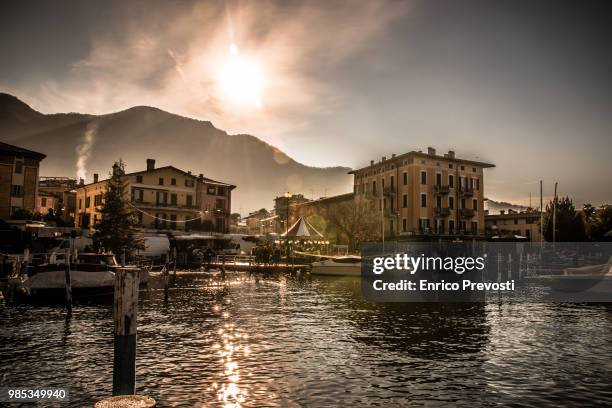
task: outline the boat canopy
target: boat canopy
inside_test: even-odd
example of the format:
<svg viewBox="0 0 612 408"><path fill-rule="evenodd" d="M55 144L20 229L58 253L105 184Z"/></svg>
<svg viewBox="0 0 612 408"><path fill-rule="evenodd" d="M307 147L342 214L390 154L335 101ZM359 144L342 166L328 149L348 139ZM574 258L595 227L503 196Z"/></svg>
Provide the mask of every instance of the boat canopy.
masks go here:
<svg viewBox="0 0 612 408"><path fill-rule="evenodd" d="M309 239L324 239L326 238L301 216L288 230L288 231L280 236L285 237L294 238Z"/></svg>

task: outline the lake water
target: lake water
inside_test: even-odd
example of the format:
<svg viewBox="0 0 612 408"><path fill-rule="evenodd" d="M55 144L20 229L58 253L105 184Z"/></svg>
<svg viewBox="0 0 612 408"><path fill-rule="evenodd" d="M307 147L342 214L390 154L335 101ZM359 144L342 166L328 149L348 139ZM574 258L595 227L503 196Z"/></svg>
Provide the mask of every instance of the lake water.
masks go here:
<svg viewBox="0 0 612 408"><path fill-rule="evenodd" d="M371 304L361 301L359 279L313 277L303 274L266 276L231 272L223 283L213 274L183 274L178 275L177 287L171 290L169 302L165 304L162 290L141 291L137 354L137 392L156 398L159 407L250 406L439 406L483 406L517 404L534 407L568 405L612 406L612 306L555 304L446 304ZM111 394L113 349L112 314L111 305L76 304L70 321L61 306L0 306L0 385L68 387L72 406L88 406Z"/></svg>

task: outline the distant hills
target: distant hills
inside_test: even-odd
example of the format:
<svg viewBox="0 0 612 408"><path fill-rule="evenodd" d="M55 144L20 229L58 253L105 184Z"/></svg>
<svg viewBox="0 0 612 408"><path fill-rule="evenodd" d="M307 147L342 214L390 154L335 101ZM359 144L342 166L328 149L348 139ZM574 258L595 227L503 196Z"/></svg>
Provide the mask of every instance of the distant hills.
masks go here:
<svg viewBox="0 0 612 408"><path fill-rule="evenodd" d="M496 201L488 198L485 202L485 209L489 211L490 214L499 214L501 210L507 211L511 209L518 212L527 210L529 206L524 206L501 201Z"/></svg>
<svg viewBox="0 0 612 408"><path fill-rule="evenodd" d="M145 169L145 158L155 158L158 166L171 164L181 169L237 185L234 191L232 207L234 212L242 208L242 213L272 205L272 199L286 191L310 195L310 191L327 191L328 195L346 193L352 189L352 178L345 167L320 168L308 166L297 162L283 152L254 136L246 134L230 135L207 122L175 115L153 107L139 106L115 113L98 115L76 113L46 114L36 111L14 96L0 92L0 140L47 154L41 165L41 176L76 176L79 169L86 174L87 181L91 181L93 172L103 177L107 175L114 161L120 158L126 162L128 172Z"/></svg>

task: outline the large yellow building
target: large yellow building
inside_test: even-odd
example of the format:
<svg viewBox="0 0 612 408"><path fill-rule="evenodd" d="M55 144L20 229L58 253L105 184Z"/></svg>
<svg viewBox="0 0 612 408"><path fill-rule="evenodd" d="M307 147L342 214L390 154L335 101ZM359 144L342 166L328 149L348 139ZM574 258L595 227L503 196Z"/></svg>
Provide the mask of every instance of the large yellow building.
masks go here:
<svg viewBox="0 0 612 408"><path fill-rule="evenodd" d="M231 205L231 192L236 186L206 178L201 174L197 176L171 166L155 168L155 160L147 159L147 170L124 174L127 185L126 191L130 204L135 210L141 227L160 230L183 230L197 227L202 230L225 233L229 232L229 221ZM107 180L100 181L95 173L93 183L79 185L76 189L77 216L75 222L76 227L92 229L101 217L99 209L103 202L103 196L107 187Z"/></svg>
<svg viewBox="0 0 612 408"><path fill-rule="evenodd" d="M459 159L452 150L443 155L437 155L435 149L428 147L428 152L414 151L399 155L394 155L388 159L384 157L378 162L371 161L369 166L349 172L354 175L354 193L363 195L372 199L373 211L380 211L386 237L409 235L483 236L485 231L484 212L484 169L494 167L494 165L482 162Z"/></svg>

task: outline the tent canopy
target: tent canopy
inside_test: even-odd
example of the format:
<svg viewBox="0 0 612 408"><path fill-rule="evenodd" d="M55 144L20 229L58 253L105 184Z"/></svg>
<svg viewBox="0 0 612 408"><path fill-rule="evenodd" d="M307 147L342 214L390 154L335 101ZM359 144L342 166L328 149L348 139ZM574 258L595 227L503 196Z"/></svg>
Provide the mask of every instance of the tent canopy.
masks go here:
<svg viewBox="0 0 612 408"><path fill-rule="evenodd" d="M311 239L324 239L324 236L302 217L300 217L288 230L287 232L282 234L282 237L296 238Z"/></svg>

